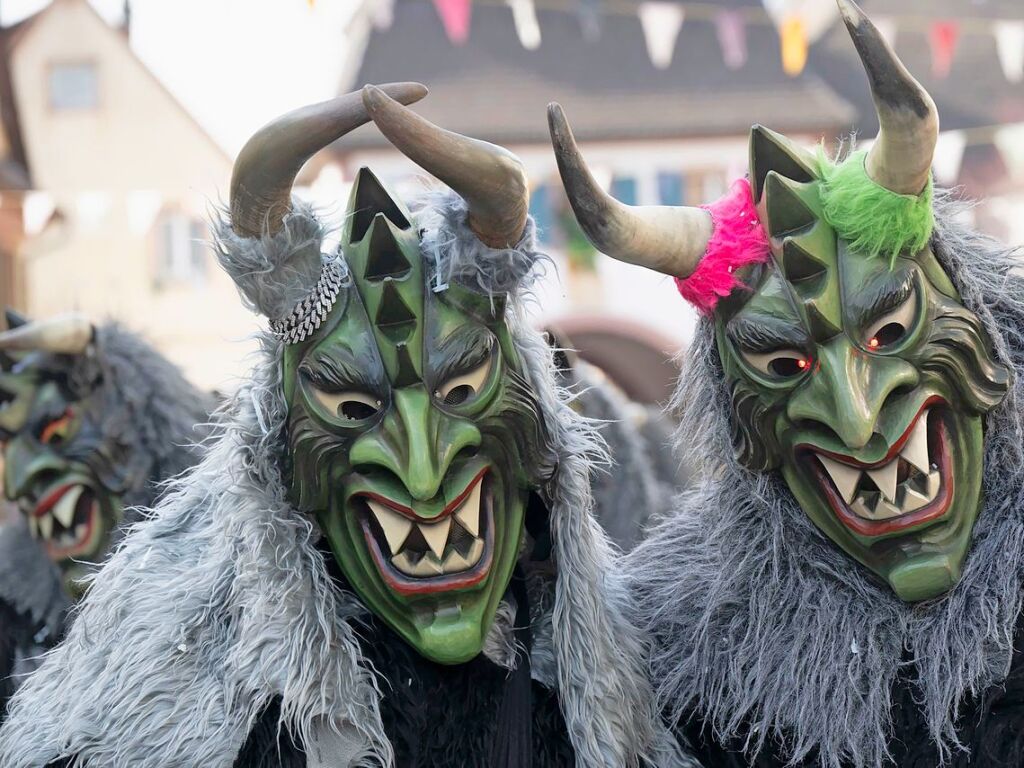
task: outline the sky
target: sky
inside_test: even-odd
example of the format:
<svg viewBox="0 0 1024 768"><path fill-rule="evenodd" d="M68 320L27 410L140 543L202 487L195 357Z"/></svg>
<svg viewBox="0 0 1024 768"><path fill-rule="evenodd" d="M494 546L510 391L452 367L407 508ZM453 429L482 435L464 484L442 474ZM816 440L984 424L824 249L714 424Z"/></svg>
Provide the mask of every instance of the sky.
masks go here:
<svg viewBox="0 0 1024 768"><path fill-rule="evenodd" d="M132 46L136 53L232 157L257 128L284 111L338 95L348 43L345 36L346 24L363 0L316 0L311 9L308 0L132 0ZM0 22L10 24L48 5L49 0L2 0ZM120 23L124 0L89 0L109 23Z"/></svg>

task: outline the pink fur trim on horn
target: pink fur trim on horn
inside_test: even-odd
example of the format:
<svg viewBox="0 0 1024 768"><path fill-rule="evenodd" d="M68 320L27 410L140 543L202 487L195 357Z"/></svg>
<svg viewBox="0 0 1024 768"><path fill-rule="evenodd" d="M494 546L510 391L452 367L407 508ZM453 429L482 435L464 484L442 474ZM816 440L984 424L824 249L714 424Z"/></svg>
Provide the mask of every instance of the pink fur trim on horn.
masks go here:
<svg viewBox="0 0 1024 768"><path fill-rule="evenodd" d="M769 239L760 223L753 201L749 181L744 178L734 182L728 192L716 202L701 207L711 214L714 230L703 257L694 273L684 279L676 278L676 284L682 296L704 314L711 314L720 298L728 295L739 283L734 274L735 270L745 265L766 262L770 256Z"/></svg>

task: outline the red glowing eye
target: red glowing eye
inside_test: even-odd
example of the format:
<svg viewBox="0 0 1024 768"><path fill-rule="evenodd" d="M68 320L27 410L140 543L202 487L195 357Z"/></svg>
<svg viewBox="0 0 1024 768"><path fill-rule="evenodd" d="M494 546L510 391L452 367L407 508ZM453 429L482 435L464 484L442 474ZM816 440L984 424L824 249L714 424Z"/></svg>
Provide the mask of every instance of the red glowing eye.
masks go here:
<svg viewBox="0 0 1024 768"><path fill-rule="evenodd" d="M880 342L877 336L870 339L866 345L870 348L875 349L880 346Z"/></svg>
<svg viewBox="0 0 1024 768"><path fill-rule="evenodd" d="M47 424L43 429L40 436L40 441L45 444L60 442L66 439L72 423L73 415L69 409L60 417Z"/></svg>
<svg viewBox="0 0 1024 768"><path fill-rule="evenodd" d="M809 363L806 359L799 359L797 362L798 367L803 370L804 369L806 369Z"/></svg>

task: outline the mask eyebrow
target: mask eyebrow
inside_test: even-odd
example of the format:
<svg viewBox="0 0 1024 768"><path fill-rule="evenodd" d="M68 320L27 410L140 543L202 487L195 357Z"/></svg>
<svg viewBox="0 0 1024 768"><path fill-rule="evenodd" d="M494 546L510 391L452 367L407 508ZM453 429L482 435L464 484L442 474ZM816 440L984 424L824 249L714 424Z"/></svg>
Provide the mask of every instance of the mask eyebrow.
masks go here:
<svg viewBox="0 0 1024 768"><path fill-rule="evenodd" d="M732 342L743 350L751 352L768 352L783 348L805 348L809 342L805 330L793 321L762 314L752 315L738 315L728 322L725 332Z"/></svg>
<svg viewBox="0 0 1024 768"><path fill-rule="evenodd" d="M484 328L473 328L461 333L454 334L441 345L439 352L439 361L436 366L437 378L442 381L452 376L468 372L483 363L490 355L495 343L494 335Z"/></svg>
<svg viewBox="0 0 1024 768"><path fill-rule="evenodd" d="M851 317L856 327L861 328L903 304L913 292L915 287L912 271L908 271L894 281L894 276L888 272L878 274L869 279L863 287L858 290L856 303L851 309Z"/></svg>
<svg viewBox="0 0 1024 768"><path fill-rule="evenodd" d="M357 365L354 359L347 356L343 357L322 352L317 352L302 362L299 367L299 372L317 388L327 392L339 392L353 389L367 391L377 391L377 384L369 378L363 368Z"/></svg>

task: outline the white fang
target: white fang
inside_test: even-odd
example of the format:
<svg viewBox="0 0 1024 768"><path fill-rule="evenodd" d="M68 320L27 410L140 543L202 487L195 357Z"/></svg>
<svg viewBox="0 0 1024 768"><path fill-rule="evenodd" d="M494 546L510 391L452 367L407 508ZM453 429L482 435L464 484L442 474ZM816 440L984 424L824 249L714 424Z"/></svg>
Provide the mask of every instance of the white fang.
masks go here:
<svg viewBox="0 0 1024 768"><path fill-rule="evenodd" d="M76 504L83 490L80 485L64 494L54 507L53 514L60 523L67 529L71 528L73 522Z"/></svg>
<svg viewBox="0 0 1024 768"><path fill-rule="evenodd" d="M448 537L451 525L451 518L446 516L437 522L430 524L418 523L420 531L431 550L439 560L443 557L443 553Z"/></svg>
<svg viewBox="0 0 1024 768"><path fill-rule="evenodd" d="M398 513L372 500L368 500L368 505L375 516L384 534L392 554L397 553L411 531L414 523Z"/></svg>
<svg viewBox="0 0 1024 768"><path fill-rule="evenodd" d="M479 536L479 521L481 490L482 480L478 480L469 494L454 514L459 523L473 536Z"/></svg>
<svg viewBox="0 0 1024 768"><path fill-rule="evenodd" d="M888 501L895 502L897 480L898 460L894 459L883 466L873 469L865 470Z"/></svg>
<svg viewBox="0 0 1024 768"><path fill-rule="evenodd" d="M845 503L849 504L854 497L861 474L861 470L839 462L819 453L818 458L829 474Z"/></svg>
<svg viewBox="0 0 1024 768"><path fill-rule="evenodd" d="M926 474L930 472L927 432L928 412L921 414L901 452L902 457L920 471Z"/></svg>

